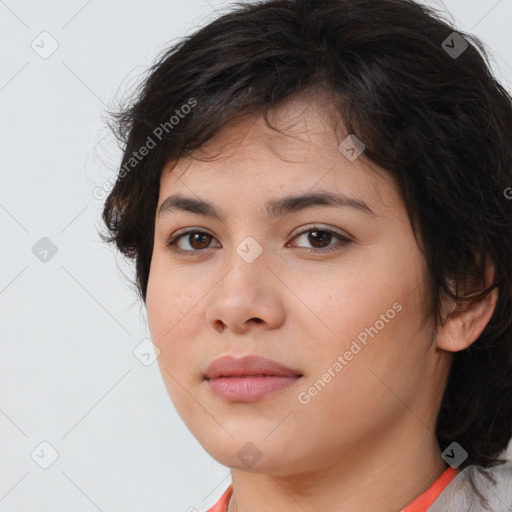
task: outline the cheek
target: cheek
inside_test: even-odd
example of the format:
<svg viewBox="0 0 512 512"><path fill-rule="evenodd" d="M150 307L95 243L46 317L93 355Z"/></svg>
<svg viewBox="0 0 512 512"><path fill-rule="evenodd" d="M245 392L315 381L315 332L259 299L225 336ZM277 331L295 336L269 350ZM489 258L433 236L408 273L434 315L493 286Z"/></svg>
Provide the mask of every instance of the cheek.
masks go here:
<svg viewBox="0 0 512 512"><path fill-rule="evenodd" d="M170 294L166 292L167 286L161 271L159 273L158 265L152 262L148 282L146 298L146 308L149 328L154 342L159 342L164 335L166 325L172 325L170 315L172 311L175 311L173 307L173 300Z"/></svg>
<svg viewBox="0 0 512 512"><path fill-rule="evenodd" d="M190 383L198 377L190 373L192 369L197 368L197 358L201 351L201 316L198 311L205 305L202 301L207 299L198 279L191 279L178 269L172 271L165 267L157 257L152 262L148 283L146 302L148 325L153 341L160 351L158 362L162 371L162 375L168 386L174 386L174 380L169 373L183 383Z"/></svg>
<svg viewBox="0 0 512 512"><path fill-rule="evenodd" d="M146 305L149 326L152 334L156 340L171 337L174 332L182 327L181 324L187 313L192 307L193 296L190 292L190 285L185 282L179 272L173 271L166 267L161 257L157 255L153 257L151 264L147 290Z"/></svg>
<svg viewBox="0 0 512 512"><path fill-rule="evenodd" d="M361 435L379 431L380 427L408 411L404 404L411 404L421 383L423 356L421 334L411 317L414 312L409 312L404 306L383 326L377 322L381 311L388 311L378 307L374 309L378 314L375 318L366 311L361 311L347 303L344 315L338 317L339 334L336 343L310 348L311 354L315 354L310 363L308 379L299 391L302 395L296 399L297 408L311 420L311 427L321 421L326 435L328 431L341 440L349 438L356 439ZM417 345L414 349L408 347L411 337ZM315 436L314 428L306 435Z"/></svg>
<svg viewBox="0 0 512 512"><path fill-rule="evenodd" d="M182 288L170 284L171 280L163 273L158 271L158 265L152 266L147 288L146 305L148 324L152 340L160 352L157 361L163 381L166 387L169 397L178 411L186 411L191 404L189 395L183 389L183 384L189 389L190 371L194 366L193 344L189 332L183 329L188 325L186 311L191 308L184 304Z"/></svg>
<svg viewBox="0 0 512 512"><path fill-rule="evenodd" d="M148 282L146 301L146 306L148 325L153 343L157 346L160 351L158 363L172 373L176 370L169 364L176 360L176 356L182 349L179 343L180 337L176 335L180 330L186 310L183 304L182 295L179 287L171 286L169 277L161 271L157 262L153 261ZM162 375L166 381L169 376L164 371Z"/></svg>
<svg viewBox="0 0 512 512"><path fill-rule="evenodd" d="M300 288L300 295L309 310L307 317L304 317L304 328L309 330L313 329L324 338L329 338L334 340L335 349L342 349L345 344L376 322L382 323L379 315L388 313L386 319L394 317L396 312L393 308L393 304L401 299L401 287L399 282L390 282L386 275L379 269L375 271L367 265L354 266L348 271L343 269L330 273L325 279L312 281L307 287L301 284ZM315 342L314 336L310 341Z"/></svg>
<svg viewBox="0 0 512 512"><path fill-rule="evenodd" d="M302 285L302 297L308 297L307 304L312 311L318 312L317 317L312 316L310 312L301 320L307 346L303 354L314 354L314 358L309 359L308 385L318 380L329 380L329 368L336 376L328 386L332 388L345 387L352 393L356 392L371 395L376 392L371 383L382 389L377 376L383 376L391 382L400 383L412 378L415 371L422 363L428 337L421 324L423 317L423 270L420 258L408 261L403 257L403 267L393 264L394 258L386 257L390 251L364 261L353 261L349 269L343 269L331 274L330 280L316 280L315 285L305 289ZM338 355L345 359L340 363ZM373 368L375 375L368 370Z"/></svg>

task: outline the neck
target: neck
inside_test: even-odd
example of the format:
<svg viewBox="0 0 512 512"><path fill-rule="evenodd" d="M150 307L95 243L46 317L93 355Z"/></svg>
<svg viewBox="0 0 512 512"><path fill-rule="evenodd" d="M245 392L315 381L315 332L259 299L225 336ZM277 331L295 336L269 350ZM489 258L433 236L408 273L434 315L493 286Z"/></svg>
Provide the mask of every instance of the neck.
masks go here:
<svg viewBox="0 0 512 512"><path fill-rule="evenodd" d="M332 512L350 511L355 512L399 512L417 497L426 491L447 467L441 455L434 433L411 414L407 427L388 434L375 435L372 441L348 454L345 446L342 454L334 450L328 454L318 454L305 471L276 474L270 470L259 473L250 473L237 469L232 469L233 494L228 505L228 512L270 512L276 510L291 512L318 512L328 510ZM420 428L425 431L425 436L417 436ZM382 439L386 439L386 444L382 446ZM322 466L318 461L326 461Z"/></svg>

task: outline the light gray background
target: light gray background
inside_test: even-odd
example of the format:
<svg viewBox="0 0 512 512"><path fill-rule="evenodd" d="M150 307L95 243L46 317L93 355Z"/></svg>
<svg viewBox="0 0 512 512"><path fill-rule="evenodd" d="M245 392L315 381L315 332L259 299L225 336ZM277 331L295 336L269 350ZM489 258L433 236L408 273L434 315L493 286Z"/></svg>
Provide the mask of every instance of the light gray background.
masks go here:
<svg viewBox="0 0 512 512"><path fill-rule="evenodd" d="M212 505L230 482L229 470L212 459L186 429L169 400L156 363L146 366L132 352L149 336L144 311L119 269L131 277L133 271L96 236L102 202L93 196L93 190L113 175L122 155L101 121L101 112L135 82L167 44L205 24L230 2L219 0L126 1L116 0L54 0L45 2L0 0L0 141L1 153L0 224L1 228L0 303L0 511L135 511L146 512L204 510ZM444 6L452 15L457 27L481 37L493 53L497 77L511 91L512 73L512 0L446 0ZM32 252L35 245L45 236L58 248L54 256L38 246L39 258ZM51 449L39 443L46 441L58 452L58 458L45 470L39 465L51 462ZM58 49L47 57L53 43ZM442 3L425 2L443 8Z"/></svg>

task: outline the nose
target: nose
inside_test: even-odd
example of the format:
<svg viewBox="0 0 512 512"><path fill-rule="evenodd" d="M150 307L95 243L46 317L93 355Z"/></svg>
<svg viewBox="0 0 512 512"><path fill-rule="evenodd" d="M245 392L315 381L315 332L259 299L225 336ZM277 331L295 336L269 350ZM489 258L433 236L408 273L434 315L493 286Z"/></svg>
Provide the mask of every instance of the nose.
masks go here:
<svg viewBox="0 0 512 512"><path fill-rule="evenodd" d="M206 313L206 320L210 327L220 334L227 329L239 334L247 333L252 329L264 330L277 328L284 322L283 285L267 265L267 260L261 257L250 263L237 255L233 260L230 268L224 275L214 289Z"/></svg>

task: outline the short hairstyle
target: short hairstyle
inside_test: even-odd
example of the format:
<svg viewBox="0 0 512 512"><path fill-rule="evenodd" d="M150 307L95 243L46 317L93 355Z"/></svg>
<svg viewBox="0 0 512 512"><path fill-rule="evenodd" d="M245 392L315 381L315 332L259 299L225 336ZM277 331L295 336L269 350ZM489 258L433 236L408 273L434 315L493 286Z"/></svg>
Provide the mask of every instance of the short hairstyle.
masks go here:
<svg viewBox="0 0 512 512"><path fill-rule="evenodd" d="M267 113L291 97L326 98L348 133L356 135L365 145L363 157L388 171L397 181L418 244L428 265L426 312L438 327L443 322L442 303L447 296L461 307L476 302L496 288L499 296L493 316L475 343L454 355L436 426L436 435L442 451L455 440L469 453L460 469L472 464L482 469L504 463L499 457L512 435L512 98L491 73L487 50L478 38L455 29L438 11L410 0L274 0L232 4L229 11L161 53L127 105L111 113L110 127L123 146L124 153L115 185L105 201L102 218L108 232L102 239L115 245L124 256L135 260L136 284L140 296L145 303L153 247L154 227L161 172L167 162L192 154L228 123L241 115L264 114L268 125ZM490 283L485 280L485 262L494 264L494 277ZM152 147L143 158L133 159L142 147Z"/></svg>

